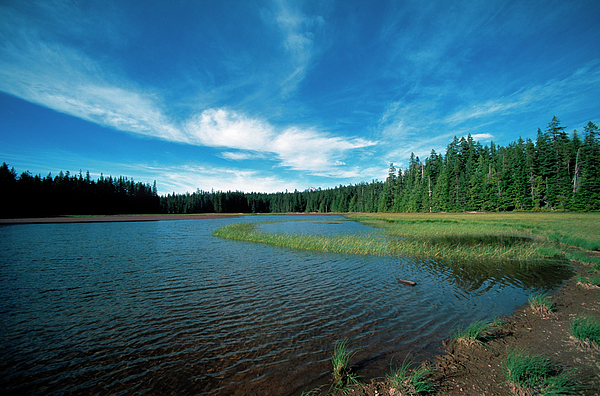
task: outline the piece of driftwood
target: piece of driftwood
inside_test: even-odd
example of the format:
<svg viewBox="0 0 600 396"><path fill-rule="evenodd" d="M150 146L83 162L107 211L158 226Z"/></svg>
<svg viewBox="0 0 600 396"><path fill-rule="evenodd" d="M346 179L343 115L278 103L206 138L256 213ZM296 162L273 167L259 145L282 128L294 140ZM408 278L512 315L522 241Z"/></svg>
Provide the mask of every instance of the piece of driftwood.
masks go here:
<svg viewBox="0 0 600 396"><path fill-rule="evenodd" d="M408 280L401 279L397 279L399 283L400 283L407 286L415 286L416 284L416 282Z"/></svg>

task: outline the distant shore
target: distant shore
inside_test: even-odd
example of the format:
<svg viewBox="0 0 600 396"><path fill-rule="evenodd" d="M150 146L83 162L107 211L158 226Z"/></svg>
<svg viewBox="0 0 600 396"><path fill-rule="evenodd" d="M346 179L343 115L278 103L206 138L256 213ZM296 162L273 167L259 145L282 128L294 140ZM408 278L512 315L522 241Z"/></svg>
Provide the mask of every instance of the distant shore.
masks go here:
<svg viewBox="0 0 600 396"><path fill-rule="evenodd" d="M182 220L195 220L214 219L239 218L243 216L266 215L288 216L311 215L344 215L340 213L321 213L309 212L311 213L301 212L298 213L292 212L286 213L232 213L220 214L212 213L190 214L181 215L179 214L153 214L131 215L108 215L104 216L100 215L62 216L34 218L0 218L0 225L7 224L33 224L56 223L82 223L105 222L126 222L149 221Z"/></svg>
<svg viewBox="0 0 600 396"><path fill-rule="evenodd" d="M67 216L40 218L16 218L0 219L0 224L34 224L57 223L85 223L108 222L127 222L150 221L183 220L201 220L210 219L239 218L240 214L192 214L190 215L126 215L104 216Z"/></svg>

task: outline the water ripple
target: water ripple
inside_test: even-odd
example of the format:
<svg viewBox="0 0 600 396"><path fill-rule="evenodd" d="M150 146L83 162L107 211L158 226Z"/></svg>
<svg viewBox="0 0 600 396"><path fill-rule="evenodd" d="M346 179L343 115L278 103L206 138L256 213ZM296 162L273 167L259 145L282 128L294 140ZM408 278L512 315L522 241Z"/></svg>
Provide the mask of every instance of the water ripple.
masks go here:
<svg viewBox="0 0 600 396"><path fill-rule="evenodd" d="M296 394L329 381L329 356L336 341L346 337L357 351L358 373L365 378L384 375L392 359L402 359L409 352L431 355L456 326L496 315L509 314L516 305L523 304L530 291L556 287L566 275L557 270L556 276L523 273L518 270L481 277L443 262L386 257L369 257L308 252L215 238L210 231L231 221L256 221L255 217L235 220L177 221L164 222L20 225L4 227L0 245L0 324L3 334L0 346L0 393L23 394L187 394L216 395L255 394ZM330 230L365 232L364 226L349 222L325 222L321 220L278 223L284 229L294 223L303 232ZM417 280L417 287L404 287L397 278ZM276 220L287 220L291 217L271 217Z"/></svg>

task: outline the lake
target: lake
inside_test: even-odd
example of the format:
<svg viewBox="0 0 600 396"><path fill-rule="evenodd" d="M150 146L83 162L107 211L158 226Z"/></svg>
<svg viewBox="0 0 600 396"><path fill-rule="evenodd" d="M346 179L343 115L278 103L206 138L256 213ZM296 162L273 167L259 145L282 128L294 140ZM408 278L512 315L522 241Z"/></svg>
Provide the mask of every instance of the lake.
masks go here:
<svg viewBox="0 0 600 396"><path fill-rule="evenodd" d="M525 304L530 293L555 289L571 274L566 270L518 271L474 273L464 266L431 260L396 257L377 257L302 251L211 237L212 230L233 222L284 221L260 226L266 231L330 233L377 232L363 225L332 216L248 216L232 219L159 221L155 222L0 225L0 393L36 395L109 394L113 395L148 394L240 395L244 394L294 395L327 383L331 377L330 355L336 342L348 338L350 346L358 351L352 361L363 380L385 375L392 359L398 363L410 352L418 360L432 359L451 332L476 320L511 314L515 307ZM417 287L406 287L397 281L401 278L417 281Z"/></svg>

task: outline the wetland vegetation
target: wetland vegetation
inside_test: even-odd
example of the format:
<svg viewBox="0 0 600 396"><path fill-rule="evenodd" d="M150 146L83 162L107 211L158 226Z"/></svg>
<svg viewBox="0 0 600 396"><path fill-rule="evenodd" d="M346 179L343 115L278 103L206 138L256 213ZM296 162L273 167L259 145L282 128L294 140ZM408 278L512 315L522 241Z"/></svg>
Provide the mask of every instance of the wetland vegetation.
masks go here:
<svg viewBox="0 0 600 396"><path fill-rule="evenodd" d="M467 260L476 261L517 262L520 266L543 265L550 260L574 260L593 265L595 270L600 270L600 260L596 257L589 257L583 250L600 250L600 213L517 213L437 214L389 214L355 214L346 216L348 220L354 220L373 227L373 234L337 234L322 235L291 233L271 233L260 230L257 223L234 223L215 230L212 235L233 239L258 242L293 248L355 254L411 256L441 259L452 261Z"/></svg>

